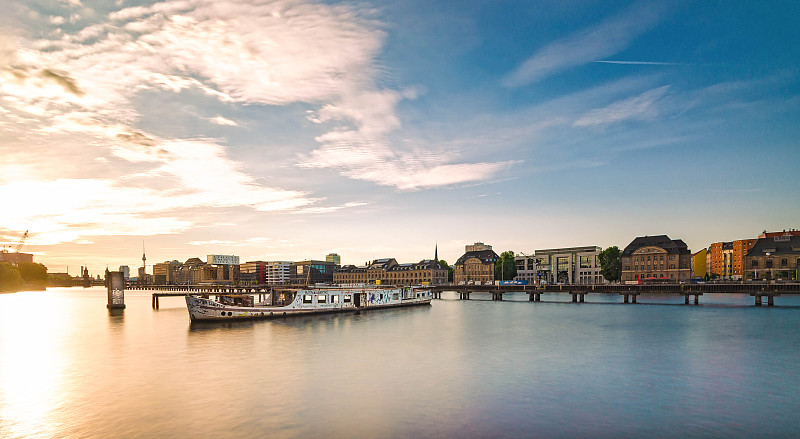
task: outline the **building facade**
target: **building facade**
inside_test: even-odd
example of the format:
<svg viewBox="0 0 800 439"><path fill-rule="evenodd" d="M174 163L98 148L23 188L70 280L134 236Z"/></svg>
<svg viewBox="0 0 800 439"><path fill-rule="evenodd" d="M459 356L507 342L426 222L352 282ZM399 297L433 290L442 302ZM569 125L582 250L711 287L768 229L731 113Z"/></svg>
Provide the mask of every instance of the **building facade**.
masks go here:
<svg viewBox="0 0 800 439"><path fill-rule="evenodd" d="M266 271L267 262L263 261L249 261L239 265L239 283L245 285L257 285L266 283Z"/></svg>
<svg viewBox="0 0 800 439"><path fill-rule="evenodd" d="M487 245L481 242L477 242L474 244L465 246L465 254L460 257L453 266L454 270L454 282L459 285L468 284L482 284L493 283L495 279L495 263L499 260L499 256L493 251L491 245Z"/></svg>
<svg viewBox="0 0 800 439"><path fill-rule="evenodd" d="M707 249L702 249L692 255L692 274L694 278L703 278L708 273L707 268Z"/></svg>
<svg viewBox="0 0 800 439"><path fill-rule="evenodd" d="M33 255L31 254L16 252L0 251L0 262L5 262L13 264L28 263L33 263Z"/></svg>
<svg viewBox="0 0 800 439"><path fill-rule="evenodd" d="M418 285L441 285L447 283L448 271L435 259L426 259L416 263L408 263L400 264L393 258L384 258L375 260L363 266L346 265L338 269L334 274L334 282L338 284L389 284L401 286Z"/></svg>
<svg viewBox="0 0 800 439"><path fill-rule="evenodd" d="M756 243L757 239L745 239L728 242L719 242L711 244L708 249L706 259L707 274L716 275L724 279L733 280L738 280L742 279L743 272L745 265L745 257L749 251Z"/></svg>
<svg viewBox="0 0 800 439"><path fill-rule="evenodd" d="M266 283L270 285L274 285L291 284L291 270L293 262L291 261L268 261L266 268Z"/></svg>
<svg viewBox="0 0 800 439"><path fill-rule="evenodd" d="M180 269L183 264L176 260L153 264L153 283L156 285L172 285L177 283L177 279Z"/></svg>
<svg viewBox="0 0 800 439"><path fill-rule="evenodd" d="M240 261L239 256L231 255L207 255L207 264L212 265L239 265Z"/></svg>
<svg viewBox="0 0 800 439"><path fill-rule="evenodd" d="M291 283L297 285L312 285L320 283L329 283L333 282L333 276L336 266L331 262L315 260L307 260L292 263L290 269L290 275Z"/></svg>
<svg viewBox="0 0 800 439"><path fill-rule="evenodd" d="M665 235L636 237L622 252L622 268L621 281L626 282L656 281L675 282L688 281L691 277L691 263L692 255L686 244L681 239L671 240L666 234Z"/></svg>
<svg viewBox="0 0 800 439"><path fill-rule="evenodd" d="M569 284L590 285L608 283L601 275L601 270L598 259L598 255L603 250L598 246L577 247L536 250L533 259L535 266L535 284Z"/></svg>
<svg viewBox="0 0 800 439"><path fill-rule="evenodd" d="M800 270L800 236L789 234L760 238L747 254L745 260L746 269L745 274L745 279L780 280L796 280L800 279L798 275Z"/></svg>
<svg viewBox="0 0 800 439"><path fill-rule="evenodd" d="M342 265L341 264L341 259L339 255L335 253L329 253L326 257L326 262L331 262L338 266Z"/></svg>

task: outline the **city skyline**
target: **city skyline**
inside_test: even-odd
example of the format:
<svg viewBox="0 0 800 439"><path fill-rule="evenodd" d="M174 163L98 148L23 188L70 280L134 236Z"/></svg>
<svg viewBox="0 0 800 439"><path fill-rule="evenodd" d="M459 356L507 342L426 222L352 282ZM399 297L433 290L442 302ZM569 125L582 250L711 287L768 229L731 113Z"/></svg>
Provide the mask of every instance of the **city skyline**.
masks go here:
<svg viewBox="0 0 800 439"><path fill-rule="evenodd" d="M762 232L796 228L800 212L797 169L800 157L799 5L792 2L668 2L588 1L564 2L334 2L118 1L2 1L8 15L0 20L0 244L13 247L26 229L31 231L24 250L55 271L87 265L92 273L121 265L137 267L144 239L149 263L215 254L235 254L244 260L324 260L326 253L338 253L346 265L389 256L406 263L433 257L435 244L441 259L454 263L466 245L481 240L500 252L590 245L623 247L637 236L666 234L697 251L714 242L753 238Z"/></svg>

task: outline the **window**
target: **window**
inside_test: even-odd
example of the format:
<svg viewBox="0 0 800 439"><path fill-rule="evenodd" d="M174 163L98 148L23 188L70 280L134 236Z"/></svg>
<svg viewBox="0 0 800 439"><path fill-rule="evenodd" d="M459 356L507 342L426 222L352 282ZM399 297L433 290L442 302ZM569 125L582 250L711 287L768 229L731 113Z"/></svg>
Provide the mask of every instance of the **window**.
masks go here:
<svg viewBox="0 0 800 439"><path fill-rule="evenodd" d="M327 296L323 295L318 295L318 303L323 304L327 302Z"/></svg>
<svg viewBox="0 0 800 439"><path fill-rule="evenodd" d="M304 295L303 298L303 303L305 304L309 304L313 303L312 295Z"/></svg>
<svg viewBox="0 0 800 439"><path fill-rule="evenodd" d="M351 300L351 295L347 294L349 295L345 295L343 300L345 304L346 303L350 303L352 299Z"/></svg>
<svg viewBox="0 0 800 439"><path fill-rule="evenodd" d="M751 263L751 268L758 268L759 265L758 260L752 260Z"/></svg>
<svg viewBox="0 0 800 439"><path fill-rule="evenodd" d="M765 264L765 268L772 268L773 266L773 261L771 259L767 259Z"/></svg>
<svg viewBox="0 0 800 439"><path fill-rule="evenodd" d="M580 256L580 268L591 268L591 257L589 256Z"/></svg>
<svg viewBox="0 0 800 439"><path fill-rule="evenodd" d="M339 295L332 295L331 298L331 303L338 303L339 301Z"/></svg>
<svg viewBox="0 0 800 439"><path fill-rule="evenodd" d="M785 259L785 258L781 260L781 267L787 267L788 265L788 259Z"/></svg>

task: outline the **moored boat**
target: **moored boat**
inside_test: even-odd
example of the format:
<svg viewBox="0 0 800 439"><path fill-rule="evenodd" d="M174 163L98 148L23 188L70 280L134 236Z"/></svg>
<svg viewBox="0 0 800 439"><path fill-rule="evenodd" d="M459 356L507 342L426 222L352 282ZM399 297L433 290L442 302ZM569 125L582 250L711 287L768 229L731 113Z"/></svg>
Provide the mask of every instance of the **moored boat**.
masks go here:
<svg viewBox="0 0 800 439"><path fill-rule="evenodd" d="M432 297L429 289L422 287L383 288L361 287L323 287L271 293L279 297L270 297L268 303L255 303L252 295L243 294L237 295L220 295L213 299L207 296L195 295L186 295L186 301L191 321L220 320L233 320L271 318L321 313L350 312L373 309L425 305L430 304ZM283 304L273 305L277 302Z"/></svg>

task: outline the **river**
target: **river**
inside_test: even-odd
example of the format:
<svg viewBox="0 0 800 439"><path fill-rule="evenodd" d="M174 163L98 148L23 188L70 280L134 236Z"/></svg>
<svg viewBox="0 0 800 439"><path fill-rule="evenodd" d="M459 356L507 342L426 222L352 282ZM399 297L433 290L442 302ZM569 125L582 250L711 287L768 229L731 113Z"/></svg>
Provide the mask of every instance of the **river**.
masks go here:
<svg viewBox="0 0 800 439"><path fill-rule="evenodd" d="M588 295L585 303L571 303L569 295L544 294L542 303L528 302L525 294L506 294L503 302L484 300L459 301L453 292L425 307L261 321L190 324L183 298L161 298L159 310L152 310L149 292L126 291L127 308L116 316L108 313L104 288L54 290L0 294L0 438L206 437L211 438L482 438L799 437L800 350L800 297L777 297L775 307L753 307L753 298L745 295L704 295L700 305L684 305L682 296L640 295L638 304L623 304L620 296Z"/></svg>

